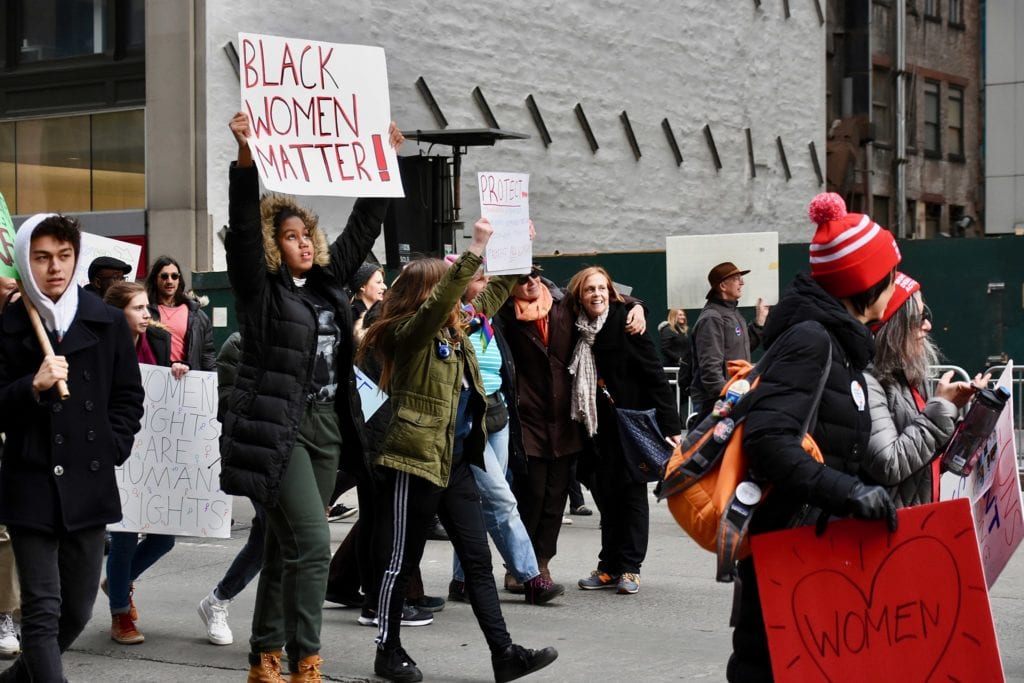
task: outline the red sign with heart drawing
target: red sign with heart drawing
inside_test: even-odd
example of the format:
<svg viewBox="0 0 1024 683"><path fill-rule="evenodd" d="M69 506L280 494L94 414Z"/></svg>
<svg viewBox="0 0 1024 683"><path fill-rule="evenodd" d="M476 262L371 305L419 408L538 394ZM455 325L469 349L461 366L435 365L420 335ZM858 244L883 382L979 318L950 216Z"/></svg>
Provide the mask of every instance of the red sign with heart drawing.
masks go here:
<svg viewBox="0 0 1024 683"><path fill-rule="evenodd" d="M831 523L823 537L817 537L811 526L754 536L751 541L774 674L777 681L833 681L898 680L904 683L933 680L964 681L1003 681L1002 666L969 501L964 499L899 510L899 530L888 534L884 523L847 520Z"/></svg>

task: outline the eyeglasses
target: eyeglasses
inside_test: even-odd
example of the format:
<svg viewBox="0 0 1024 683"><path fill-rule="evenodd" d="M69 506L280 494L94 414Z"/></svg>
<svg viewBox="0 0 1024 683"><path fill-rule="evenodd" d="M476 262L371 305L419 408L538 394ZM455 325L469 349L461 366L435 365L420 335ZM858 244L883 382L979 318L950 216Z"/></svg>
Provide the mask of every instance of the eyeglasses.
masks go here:
<svg viewBox="0 0 1024 683"><path fill-rule="evenodd" d="M170 280L177 281L181 275L177 272L172 272L170 273L160 273L158 277L162 280Z"/></svg>

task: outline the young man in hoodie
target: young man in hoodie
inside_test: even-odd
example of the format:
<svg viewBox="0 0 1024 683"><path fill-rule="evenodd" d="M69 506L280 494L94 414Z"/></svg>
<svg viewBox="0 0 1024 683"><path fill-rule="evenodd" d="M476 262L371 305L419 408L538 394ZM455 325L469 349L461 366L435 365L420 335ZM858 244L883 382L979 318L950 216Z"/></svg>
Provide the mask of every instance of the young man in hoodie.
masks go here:
<svg viewBox="0 0 1024 683"><path fill-rule="evenodd" d="M22 225L15 238L15 256L27 298L39 313L54 351L46 356L33 330L24 298L9 304L0 320L0 428L7 436L0 474L0 522L8 526L21 583L22 655L0 677L0 681L62 681L61 654L73 643L91 617L101 573L105 526L122 518L114 467L128 459L142 415L144 395L137 358L124 314L93 296L83 296L72 278L81 243L78 221L58 214L36 214ZM56 385L66 381L70 396L62 400Z"/></svg>

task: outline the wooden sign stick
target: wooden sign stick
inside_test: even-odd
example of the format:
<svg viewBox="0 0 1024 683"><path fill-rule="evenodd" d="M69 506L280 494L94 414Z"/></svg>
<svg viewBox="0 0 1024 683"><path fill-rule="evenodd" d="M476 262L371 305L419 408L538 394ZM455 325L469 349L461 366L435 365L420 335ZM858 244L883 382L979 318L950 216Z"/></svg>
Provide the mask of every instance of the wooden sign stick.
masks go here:
<svg viewBox="0 0 1024 683"><path fill-rule="evenodd" d="M48 335L44 327L38 312L25 292L21 282L19 279L18 284L21 300L23 301L43 352L46 357L55 355L53 348ZM66 400L70 395L66 381L62 380L58 380L56 387L61 400Z"/></svg>

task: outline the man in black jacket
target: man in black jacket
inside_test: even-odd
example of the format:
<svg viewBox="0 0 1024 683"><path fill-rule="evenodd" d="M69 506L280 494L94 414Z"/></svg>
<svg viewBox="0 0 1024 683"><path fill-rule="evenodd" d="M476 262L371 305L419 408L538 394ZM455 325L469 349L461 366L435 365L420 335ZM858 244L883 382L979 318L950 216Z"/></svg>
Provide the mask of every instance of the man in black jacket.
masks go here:
<svg viewBox="0 0 1024 683"><path fill-rule="evenodd" d="M866 323L880 317L893 292L894 273L901 256L891 233L861 214L847 214L840 196L827 192L812 201L810 216L819 226L811 246L811 278L800 273L775 308L765 331L765 342L775 355L750 398L743 444L751 462L751 477L763 488L771 484L775 492L756 511L749 530L754 534L817 521L821 517L849 515L864 519L889 519L890 529L895 529L896 511L883 487L871 485L859 466L871 431L863 372L874 354L873 340ZM733 653L727 667L728 681L772 681L772 670L753 559L739 562L734 613ZM824 466L811 459L801 447L803 422L817 410L817 420L811 431L825 458ZM828 373L820 403L814 406L814 395L823 373Z"/></svg>
<svg viewBox="0 0 1024 683"><path fill-rule="evenodd" d="M32 328L23 299L10 304L0 319L0 428L7 436L0 476L0 523L8 525L21 584L22 618L22 656L0 676L0 681L64 681L61 657L90 619L102 569L105 524L121 520L121 505L113 468L128 459L142 415L144 397L137 358L124 314L92 295L83 295L72 279L80 243L78 222L57 214L39 214L25 221L16 235L15 253L26 294L39 313L57 355L44 355ZM55 385L65 380L71 397L62 400Z"/></svg>

